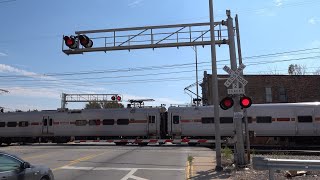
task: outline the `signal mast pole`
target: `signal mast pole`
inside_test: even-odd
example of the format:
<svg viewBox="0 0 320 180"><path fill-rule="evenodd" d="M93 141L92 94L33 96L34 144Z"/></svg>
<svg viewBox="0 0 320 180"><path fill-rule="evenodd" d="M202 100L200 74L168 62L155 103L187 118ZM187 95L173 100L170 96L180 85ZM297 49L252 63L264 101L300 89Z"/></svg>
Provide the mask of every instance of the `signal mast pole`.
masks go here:
<svg viewBox="0 0 320 180"><path fill-rule="evenodd" d="M244 141L243 137L242 118L236 117L234 117L235 126L236 134L236 151L237 155L236 164L241 166L245 165ZM236 54L235 43L234 34L233 17L232 19L230 10L227 10L227 17L228 15L227 21L228 33L229 45L229 49L231 68L234 71L238 70L237 69L237 63ZM239 103L235 103L234 106L234 113L239 112L241 112L240 104ZM234 98L236 102L239 102L240 98L238 94L236 94ZM237 83L236 84L235 81L233 85L238 87Z"/></svg>

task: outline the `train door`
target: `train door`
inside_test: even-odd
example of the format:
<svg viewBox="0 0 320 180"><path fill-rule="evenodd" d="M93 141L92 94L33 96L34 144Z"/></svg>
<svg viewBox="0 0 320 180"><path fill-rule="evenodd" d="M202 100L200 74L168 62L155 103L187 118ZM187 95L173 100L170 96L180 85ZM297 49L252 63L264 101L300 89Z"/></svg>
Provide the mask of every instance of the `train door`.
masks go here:
<svg viewBox="0 0 320 180"><path fill-rule="evenodd" d="M157 125L159 122L157 120L157 116L154 114L148 114L148 135L155 136L157 135Z"/></svg>
<svg viewBox="0 0 320 180"><path fill-rule="evenodd" d="M180 120L180 116L173 113L171 113L171 132L173 136L181 136L182 130Z"/></svg>
<svg viewBox="0 0 320 180"><path fill-rule="evenodd" d="M306 107L302 108L301 107L297 108L295 112L296 112L296 135L299 136L310 136L316 133L316 126L314 126L313 115L314 117L314 108L310 108Z"/></svg>
<svg viewBox="0 0 320 180"><path fill-rule="evenodd" d="M53 118L49 116L43 116L42 125L42 133L45 134L53 134L54 130L53 132Z"/></svg>

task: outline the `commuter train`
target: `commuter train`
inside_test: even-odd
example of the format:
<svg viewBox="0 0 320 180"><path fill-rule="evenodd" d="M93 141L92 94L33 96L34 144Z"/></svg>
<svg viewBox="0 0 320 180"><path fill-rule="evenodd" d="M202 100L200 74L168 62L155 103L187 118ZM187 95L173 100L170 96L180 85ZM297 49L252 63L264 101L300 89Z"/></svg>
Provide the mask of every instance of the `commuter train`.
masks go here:
<svg viewBox="0 0 320 180"><path fill-rule="evenodd" d="M65 143L74 140L89 139L94 140L98 139L102 140L117 139L214 139L215 131L213 106L192 106L190 107L169 107L168 109L161 107L126 108L112 109L54 110L47 111L13 112L0 113L0 144L40 142L48 142ZM320 143L320 103L314 103L294 103L272 104L255 104L247 109L248 128L251 134L251 140L252 144L270 144L293 145L299 143ZM234 136L235 131L233 119L233 109L225 110L220 109L220 130L222 138L229 138Z"/></svg>

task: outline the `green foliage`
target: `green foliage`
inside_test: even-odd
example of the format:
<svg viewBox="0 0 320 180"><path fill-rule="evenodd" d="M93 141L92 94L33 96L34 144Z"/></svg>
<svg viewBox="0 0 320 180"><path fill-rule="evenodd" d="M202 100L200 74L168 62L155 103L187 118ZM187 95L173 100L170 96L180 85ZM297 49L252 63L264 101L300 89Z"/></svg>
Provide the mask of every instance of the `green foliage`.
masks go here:
<svg viewBox="0 0 320 180"><path fill-rule="evenodd" d="M191 164L194 158L193 157L193 156L188 155L188 162Z"/></svg>
<svg viewBox="0 0 320 180"><path fill-rule="evenodd" d="M255 155L256 153L255 149L251 149L250 151L252 155Z"/></svg>
<svg viewBox="0 0 320 180"><path fill-rule="evenodd" d="M290 64L288 68L288 74L291 75L305 75L306 73L306 67L305 65L291 64Z"/></svg>
<svg viewBox="0 0 320 180"><path fill-rule="evenodd" d="M91 102L89 102L89 103L85 105L85 109L101 109L102 108L100 103L93 101Z"/></svg>
<svg viewBox="0 0 320 180"><path fill-rule="evenodd" d="M105 103L104 102L102 106L104 109L113 108L124 108L124 105L120 103L116 102L106 102Z"/></svg>
<svg viewBox="0 0 320 180"><path fill-rule="evenodd" d="M231 159L233 154L232 150L230 148L226 147L224 148L223 148L221 152L222 152L222 156L227 159Z"/></svg>
<svg viewBox="0 0 320 180"><path fill-rule="evenodd" d="M93 101L85 105L85 109L100 109L104 108L102 109L115 108L124 108L124 105L120 103L116 102L107 102L101 103Z"/></svg>

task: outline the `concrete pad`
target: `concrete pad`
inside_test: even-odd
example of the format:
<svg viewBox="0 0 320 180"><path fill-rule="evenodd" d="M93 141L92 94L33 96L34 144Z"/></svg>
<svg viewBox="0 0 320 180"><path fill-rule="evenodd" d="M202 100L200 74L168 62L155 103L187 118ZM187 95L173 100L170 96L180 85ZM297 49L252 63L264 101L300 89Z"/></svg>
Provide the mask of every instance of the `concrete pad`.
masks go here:
<svg viewBox="0 0 320 180"><path fill-rule="evenodd" d="M214 157L210 156L208 157L194 157L192 163L187 163L186 171L188 180L196 180L194 179L201 180L231 180L231 175L225 172L216 172L215 169L216 164L215 161Z"/></svg>

